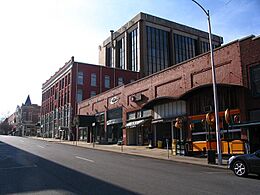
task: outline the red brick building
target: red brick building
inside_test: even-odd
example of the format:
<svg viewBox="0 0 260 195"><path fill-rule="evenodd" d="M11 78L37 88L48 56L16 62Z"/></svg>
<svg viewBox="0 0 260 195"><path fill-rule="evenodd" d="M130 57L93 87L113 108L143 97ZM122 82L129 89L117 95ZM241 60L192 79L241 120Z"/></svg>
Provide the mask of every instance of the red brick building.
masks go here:
<svg viewBox="0 0 260 195"><path fill-rule="evenodd" d="M124 141L128 145L141 145L148 144L152 141L153 146L164 146L167 138L170 142L175 141L184 142L187 151L197 152L206 149L215 148L215 130L205 123L205 116L214 109L211 74L210 57L209 53L205 53L156 73L129 84L121 86L79 103L78 108L78 115L96 116L96 120L95 127L89 127L98 141L103 141L113 143L117 142L122 136ZM243 39L237 40L214 50L214 54L219 103L221 135L223 151L226 151L225 147L229 144L229 147L239 148L239 143L249 142L252 151L260 148L260 130L258 125L260 116L260 37L249 36ZM227 124L224 119L224 112L227 108L230 109L232 127ZM183 121L183 125L181 129L175 128L176 117L182 117ZM242 126L245 121L246 125ZM256 121L253 125L252 121ZM232 152L236 152L233 148Z"/></svg>
<svg viewBox="0 0 260 195"><path fill-rule="evenodd" d="M76 113L77 107L77 103L83 100L87 99L116 86L129 83L138 79L139 73L130 71L112 68L79 62L74 61L74 57L61 68L49 79L42 85L42 99L41 120L41 124L43 136L50 137L63 137L64 139L71 135L75 136L75 132L73 130L73 119Z"/></svg>

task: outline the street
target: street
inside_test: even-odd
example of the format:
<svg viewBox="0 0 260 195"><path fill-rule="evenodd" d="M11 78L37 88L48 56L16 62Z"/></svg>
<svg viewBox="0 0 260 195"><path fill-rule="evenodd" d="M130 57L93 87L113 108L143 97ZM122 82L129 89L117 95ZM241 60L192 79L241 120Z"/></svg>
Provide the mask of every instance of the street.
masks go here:
<svg viewBox="0 0 260 195"><path fill-rule="evenodd" d="M168 161L110 152L89 149L73 146L21 137L7 136L0 136L0 194L106 194L208 194L258 194L260 191L259 178L255 176L251 176L247 178L241 178L237 177L229 170L219 169Z"/></svg>

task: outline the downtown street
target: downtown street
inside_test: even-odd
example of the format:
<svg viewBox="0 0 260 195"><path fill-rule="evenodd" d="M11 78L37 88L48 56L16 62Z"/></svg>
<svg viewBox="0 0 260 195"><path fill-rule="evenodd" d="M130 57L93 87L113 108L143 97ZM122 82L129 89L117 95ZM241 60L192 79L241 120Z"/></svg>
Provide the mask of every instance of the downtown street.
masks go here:
<svg viewBox="0 0 260 195"><path fill-rule="evenodd" d="M136 156L124 154L90 149L22 137L8 136L0 136L0 194L256 194L260 192L259 178L255 176L250 176L247 178L240 178L235 176L230 170L207 167L176 162Z"/></svg>

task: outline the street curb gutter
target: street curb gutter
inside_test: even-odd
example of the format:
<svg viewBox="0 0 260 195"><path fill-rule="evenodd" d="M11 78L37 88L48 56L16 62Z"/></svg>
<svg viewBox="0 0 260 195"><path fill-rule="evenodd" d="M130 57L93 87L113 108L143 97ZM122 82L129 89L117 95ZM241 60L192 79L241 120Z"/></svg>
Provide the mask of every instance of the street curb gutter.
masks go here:
<svg viewBox="0 0 260 195"><path fill-rule="evenodd" d="M229 170L228 169L227 165L221 165L221 166L213 164L204 164L199 162L195 162L178 159L174 159L174 158L169 159L164 157L160 157L148 155L143 154L133 153L125 151L122 152L122 151L111 150L102 148L92 147L86 147L86 146L70 144L65 142L54 141L41 139L35 138L31 138L34 139L41 140L43 141L55 143L67 145L78 147L95 150L110 152L116 153L120 153L122 154L136 156L150 158L159 160L172 161L179 163L183 163L193 165L201 166L205 167L214 168L225 170Z"/></svg>

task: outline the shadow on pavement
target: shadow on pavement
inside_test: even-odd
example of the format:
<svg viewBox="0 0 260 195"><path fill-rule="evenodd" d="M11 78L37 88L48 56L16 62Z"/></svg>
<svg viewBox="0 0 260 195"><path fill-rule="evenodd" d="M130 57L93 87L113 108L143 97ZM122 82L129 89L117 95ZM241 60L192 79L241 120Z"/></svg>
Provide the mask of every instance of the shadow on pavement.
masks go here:
<svg viewBox="0 0 260 195"><path fill-rule="evenodd" d="M0 194L24 193L32 194L30 193L41 194L125 194L123 195L132 194L138 194L120 187L95 178L58 164L27 152L2 142L0 142Z"/></svg>

